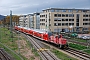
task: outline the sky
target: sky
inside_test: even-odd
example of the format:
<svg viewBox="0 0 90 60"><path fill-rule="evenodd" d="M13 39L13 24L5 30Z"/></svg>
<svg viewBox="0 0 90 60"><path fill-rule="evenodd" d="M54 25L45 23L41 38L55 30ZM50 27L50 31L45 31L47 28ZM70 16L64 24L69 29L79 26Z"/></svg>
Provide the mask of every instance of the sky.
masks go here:
<svg viewBox="0 0 90 60"><path fill-rule="evenodd" d="M43 9L52 8L73 8L86 9L90 9L90 0L0 0L0 14L3 15L9 15L10 14L10 10L12 10L12 13L15 15L19 15L28 14L36 12L42 12Z"/></svg>

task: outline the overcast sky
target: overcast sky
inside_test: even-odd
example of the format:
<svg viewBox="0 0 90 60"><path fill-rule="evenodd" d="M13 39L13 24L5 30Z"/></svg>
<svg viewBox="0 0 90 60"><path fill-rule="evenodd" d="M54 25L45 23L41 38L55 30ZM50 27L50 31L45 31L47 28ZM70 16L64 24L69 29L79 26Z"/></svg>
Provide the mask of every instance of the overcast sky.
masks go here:
<svg viewBox="0 0 90 60"><path fill-rule="evenodd" d="M26 14L37 12L42 12L42 9L51 8L51 7L54 8L81 8L86 9L86 8L90 9L90 0L0 0L0 14L3 15L9 15L11 9L13 12L13 14L19 14L17 15Z"/></svg>

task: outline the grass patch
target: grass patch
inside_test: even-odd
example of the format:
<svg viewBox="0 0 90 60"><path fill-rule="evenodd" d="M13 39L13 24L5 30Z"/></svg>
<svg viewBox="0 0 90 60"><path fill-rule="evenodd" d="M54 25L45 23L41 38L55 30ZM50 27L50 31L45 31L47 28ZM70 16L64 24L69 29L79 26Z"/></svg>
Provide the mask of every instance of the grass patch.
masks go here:
<svg viewBox="0 0 90 60"><path fill-rule="evenodd" d="M40 60L42 60L40 56L37 51L29 41L27 40L26 39L28 39L23 37L21 38L24 40L26 40L26 43L27 41L26 47L29 46L32 52L35 56L35 57L34 56L32 57L31 55L30 59L32 60L36 59L34 58L36 57L40 57Z"/></svg>
<svg viewBox="0 0 90 60"><path fill-rule="evenodd" d="M90 54L90 50L84 50L84 52L88 53L89 54Z"/></svg>
<svg viewBox="0 0 90 60"><path fill-rule="evenodd" d="M21 60L21 58L11 51L6 47L4 45L0 44L0 48L2 48L8 53L16 60Z"/></svg>
<svg viewBox="0 0 90 60"><path fill-rule="evenodd" d="M14 41L18 40L16 36L15 38L14 35L15 35L17 34L13 34L13 39L12 37L11 39L11 34L9 30L5 28L0 28L0 42L3 44L0 44L0 48L4 48L4 50L8 53L16 60L21 60L20 56L16 55L16 51L15 53L9 50L10 49L14 51L18 50L18 46L16 42ZM5 46L4 47L4 45L5 45ZM7 47L6 48L6 46L7 46Z"/></svg>
<svg viewBox="0 0 90 60"><path fill-rule="evenodd" d="M33 52L35 56L40 56L37 51L33 46L32 48L32 52Z"/></svg>
<svg viewBox="0 0 90 60"><path fill-rule="evenodd" d="M55 49L50 50L60 59L63 60L78 60L76 59L71 57Z"/></svg>
<svg viewBox="0 0 90 60"><path fill-rule="evenodd" d="M82 50L87 48L88 47L77 44L69 43L69 47L76 48L74 49Z"/></svg>
<svg viewBox="0 0 90 60"><path fill-rule="evenodd" d="M86 54L90 54L90 47L88 48L89 50L87 50L87 48L88 47L77 44L69 43L69 47L79 50L83 50L81 51L88 53Z"/></svg>
<svg viewBox="0 0 90 60"><path fill-rule="evenodd" d="M85 42L86 43L88 41L81 39L75 38L71 38L71 40L74 40L80 42Z"/></svg>

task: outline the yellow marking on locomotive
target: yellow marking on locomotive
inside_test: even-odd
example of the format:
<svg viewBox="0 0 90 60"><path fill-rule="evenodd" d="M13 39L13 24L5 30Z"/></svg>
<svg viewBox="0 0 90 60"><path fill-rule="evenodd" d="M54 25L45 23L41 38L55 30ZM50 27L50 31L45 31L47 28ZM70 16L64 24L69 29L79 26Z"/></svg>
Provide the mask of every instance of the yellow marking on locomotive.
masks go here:
<svg viewBox="0 0 90 60"><path fill-rule="evenodd" d="M36 50L39 52L42 51L47 51L49 49L41 48Z"/></svg>

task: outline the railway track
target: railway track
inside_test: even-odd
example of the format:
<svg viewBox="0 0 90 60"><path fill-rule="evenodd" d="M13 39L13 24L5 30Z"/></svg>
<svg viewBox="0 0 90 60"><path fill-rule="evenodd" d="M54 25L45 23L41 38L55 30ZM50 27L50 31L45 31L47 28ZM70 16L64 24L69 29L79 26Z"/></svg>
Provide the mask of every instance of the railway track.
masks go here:
<svg viewBox="0 0 90 60"><path fill-rule="evenodd" d="M43 60L61 60L59 59L52 53L48 50L43 48L35 39L36 38L31 37L27 35L23 35L29 40L27 41L30 41L37 50L39 53L39 54Z"/></svg>
<svg viewBox="0 0 90 60"><path fill-rule="evenodd" d="M75 56L79 58L81 60L90 60L90 55L85 53L71 48L65 49L63 50L58 48L54 46L51 47L53 47L58 50L61 50L65 52ZM49 51L41 51L39 52L40 54L44 60L61 60L56 58L55 58L54 54L53 56ZM44 48L38 44L40 43L35 42L35 38L31 38L30 36L27 36L30 41L31 39L31 43L35 46L36 49ZM44 42L42 42L46 44L44 45L52 46L51 45Z"/></svg>
<svg viewBox="0 0 90 60"><path fill-rule="evenodd" d="M42 43L51 47L51 48L55 48L56 50L61 51L67 54L67 53L71 55L72 57L72 55L79 59L80 60L90 60L90 54L85 53L81 51L70 48L66 49L60 49L52 45L48 44L44 42Z"/></svg>
<svg viewBox="0 0 90 60"><path fill-rule="evenodd" d="M80 45L88 46L86 45L90 46L90 43L88 43L80 42L68 39L68 42L72 42L78 44L82 44Z"/></svg>
<svg viewBox="0 0 90 60"><path fill-rule="evenodd" d="M70 48L66 49L63 50L65 51L77 57L78 57L83 60L90 60L90 55L80 51Z"/></svg>
<svg viewBox="0 0 90 60"><path fill-rule="evenodd" d="M4 50L0 48L0 60L15 60L11 58Z"/></svg>

